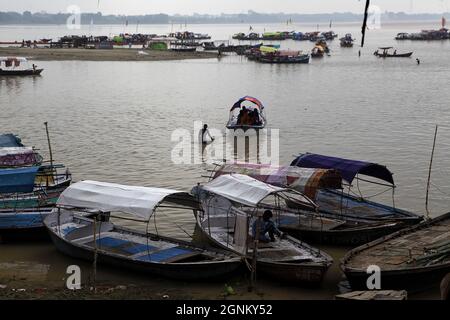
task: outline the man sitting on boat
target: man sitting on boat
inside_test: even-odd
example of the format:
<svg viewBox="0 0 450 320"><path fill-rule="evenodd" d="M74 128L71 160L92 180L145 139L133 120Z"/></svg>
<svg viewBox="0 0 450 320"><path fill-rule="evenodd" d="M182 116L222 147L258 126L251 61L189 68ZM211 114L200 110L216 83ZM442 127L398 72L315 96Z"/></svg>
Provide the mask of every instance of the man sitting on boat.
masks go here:
<svg viewBox="0 0 450 320"><path fill-rule="evenodd" d="M263 219L260 223L259 237L259 241L266 243L275 241L275 235L281 238L285 235L278 229L275 224L271 219L273 216L271 210L266 210L263 215ZM254 239L256 238L258 223L261 220L256 220L252 226L252 235ZM268 233L269 237L266 237Z"/></svg>

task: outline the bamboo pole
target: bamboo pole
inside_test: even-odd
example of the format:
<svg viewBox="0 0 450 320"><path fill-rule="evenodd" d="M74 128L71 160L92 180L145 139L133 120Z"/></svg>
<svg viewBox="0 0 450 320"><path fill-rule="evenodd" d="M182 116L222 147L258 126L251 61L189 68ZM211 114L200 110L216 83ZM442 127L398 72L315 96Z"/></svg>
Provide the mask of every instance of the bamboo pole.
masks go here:
<svg viewBox="0 0 450 320"><path fill-rule="evenodd" d="M430 216L430 214L428 206L429 198L429 193L431 177L431 173L433 160L435 148L436 141L438 129L438 125L436 125L435 130L433 145L431 155L429 167L428 176L427 186L426 195L425 210L426 208L427 218L431 217Z"/></svg>
<svg viewBox="0 0 450 320"><path fill-rule="evenodd" d="M94 231L93 235L94 247L94 252L93 271L93 284L94 292L96 292L96 284L97 266L97 241L96 232L97 234L96 228L96 224L97 218L98 217L94 216L93 221L93 225Z"/></svg>
<svg viewBox="0 0 450 320"><path fill-rule="evenodd" d="M49 151L50 157L50 163L53 171L53 158L51 145L49 133L48 128L48 124L49 123L45 122L44 123L46 130L47 139Z"/></svg>
<svg viewBox="0 0 450 320"><path fill-rule="evenodd" d="M366 2L364 14L364 18L361 33L362 31L361 46L362 47L364 46L365 36L366 31L367 27L368 12L370 5L370 0L366 0Z"/></svg>

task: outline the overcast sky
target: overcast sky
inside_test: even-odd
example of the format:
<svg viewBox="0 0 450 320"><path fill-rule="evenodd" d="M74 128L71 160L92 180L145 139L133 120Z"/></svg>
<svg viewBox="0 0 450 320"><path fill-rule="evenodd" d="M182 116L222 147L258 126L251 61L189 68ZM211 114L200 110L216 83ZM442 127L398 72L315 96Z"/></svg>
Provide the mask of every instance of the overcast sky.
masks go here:
<svg viewBox="0 0 450 320"><path fill-rule="evenodd" d="M354 12L361 13L366 0L0 0L0 11L17 11L21 12L27 10L34 12L42 11L53 12L66 12L69 5L78 5L83 12L95 12L100 11L105 14L115 14L136 15L150 13L186 14L201 13L217 14L222 13L242 13L251 10L262 12L310 13ZM448 0L372 0L371 3L380 7L382 11L401 11L411 13L437 13L448 12Z"/></svg>

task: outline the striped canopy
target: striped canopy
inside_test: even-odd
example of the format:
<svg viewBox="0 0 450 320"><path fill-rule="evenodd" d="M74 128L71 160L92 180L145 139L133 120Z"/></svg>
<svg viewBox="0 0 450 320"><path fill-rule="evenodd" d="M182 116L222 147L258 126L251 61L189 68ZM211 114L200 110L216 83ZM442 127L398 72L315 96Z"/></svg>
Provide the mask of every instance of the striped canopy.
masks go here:
<svg viewBox="0 0 450 320"><path fill-rule="evenodd" d="M237 108L241 108L242 104L242 103L247 101L251 102L255 105L261 110L265 109L264 108L264 106L261 101L260 101L256 98L249 96L245 96L238 100L233 106L230 111L231 111Z"/></svg>

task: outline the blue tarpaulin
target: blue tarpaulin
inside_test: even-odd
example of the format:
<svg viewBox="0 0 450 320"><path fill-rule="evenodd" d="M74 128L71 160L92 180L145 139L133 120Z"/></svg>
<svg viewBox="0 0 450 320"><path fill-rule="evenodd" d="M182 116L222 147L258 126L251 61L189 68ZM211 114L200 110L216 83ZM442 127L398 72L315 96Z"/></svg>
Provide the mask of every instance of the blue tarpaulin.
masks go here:
<svg viewBox="0 0 450 320"><path fill-rule="evenodd" d="M22 147L24 146L21 142L20 138L12 134L4 134L0 135L0 147Z"/></svg>
<svg viewBox="0 0 450 320"><path fill-rule="evenodd" d="M34 184L36 175L39 169L38 165L33 167L29 167L16 169L6 169L0 170L0 193L30 192L32 192L34 188Z"/></svg>
<svg viewBox="0 0 450 320"><path fill-rule="evenodd" d="M308 153L300 155L292 161L291 166L295 166L307 168L311 168L334 169L340 172L342 176L347 182L351 183L357 174L361 174L380 179L394 185L394 182L392 174L386 167L375 163L340 158Z"/></svg>

